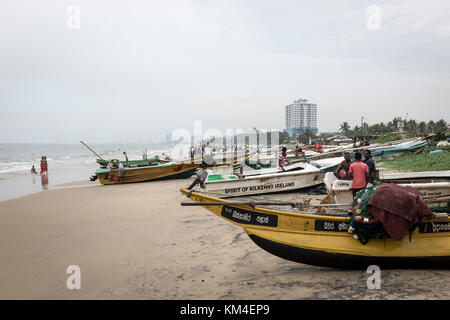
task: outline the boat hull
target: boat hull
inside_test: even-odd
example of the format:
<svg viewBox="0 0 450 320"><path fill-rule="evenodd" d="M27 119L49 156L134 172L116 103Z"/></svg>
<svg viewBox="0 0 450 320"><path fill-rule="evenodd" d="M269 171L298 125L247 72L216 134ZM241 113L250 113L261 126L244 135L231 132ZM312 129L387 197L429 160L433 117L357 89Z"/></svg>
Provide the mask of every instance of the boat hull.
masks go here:
<svg viewBox="0 0 450 320"><path fill-rule="evenodd" d="M250 238L259 246L266 251L282 258L302 263L319 266L351 269L356 268L366 268L370 265L375 264L383 268L450 268L450 218L440 222L424 219L409 237L405 237L402 241L396 241L391 238L383 239L372 239L364 246L348 232L349 222L349 217L284 211L238 205L227 205L227 200L196 193L188 193L186 189L181 189L182 193L189 196L191 200L202 203L207 210L226 220L243 228ZM223 202L223 205L207 206L208 202Z"/></svg>
<svg viewBox="0 0 450 320"><path fill-rule="evenodd" d="M302 189L321 184L326 173L318 171L298 174L278 174L271 177L266 177L246 179L236 180L217 181L206 183L205 192L209 193L222 198L229 197L245 196L280 192L284 192Z"/></svg>
<svg viewBox="0 0 450 320"><path fill-rule="evenodd" d="M376 257L337 253L302 248L273 241L251 234L249 234L250 239L261 248L270 253L284 259L300 263L318 266L322 266L345 269L364 269L371 265L378 265L381 269L412 268L417 269L440 268L449 268L450 264L450 256L416 257Z"/></svg>
<svg viewBox="0 0 450 320"><path fill-rule="evenodd" d="M424 198L437 197L441 200L450 200L450 180L447 181L443 180L437 180L440 182L423 182L417 179L412 178L412 181L419 181L417 182L410 182L405 179L401 180L401 179L390 181L385 181L388 183L394 183L399 185L412 187L418 190L420 196ZM348 180L337 180L332 173L327 173L324 178L324 182L328 192L333 192L335 202L341 204L351 204L353 200L353 196L351 188L352 181Z"/></svg>
<svg viewBox="0 0 450 320"><path fill-rule="evenodd" d="M194 174L198 166L197 164L190 164L183 163L179 164L169 165L164 164L162 165L133 168L126 168L122 177L119 177L119 170L115 169L100 169L96 171L97 176L101 184L107 185L116 184L139 182L170 179L181 179L188 178Z"/></svg>

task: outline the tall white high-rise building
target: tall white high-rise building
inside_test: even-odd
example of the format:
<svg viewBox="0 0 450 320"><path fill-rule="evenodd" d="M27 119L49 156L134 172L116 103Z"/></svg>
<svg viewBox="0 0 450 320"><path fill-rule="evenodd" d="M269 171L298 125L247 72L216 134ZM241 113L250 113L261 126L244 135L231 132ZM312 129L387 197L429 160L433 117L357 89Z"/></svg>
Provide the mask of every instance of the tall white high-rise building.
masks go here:
<svg viewBox="0 0 450 320"><path fill-rule="evenodd" d="M307 99L301 99L299 98L289 105L285 107L285 121L286 131L290 135L295 135L308 130L311 131L318 132L317 121L317 105L315 104L309 103Z"/></svg>

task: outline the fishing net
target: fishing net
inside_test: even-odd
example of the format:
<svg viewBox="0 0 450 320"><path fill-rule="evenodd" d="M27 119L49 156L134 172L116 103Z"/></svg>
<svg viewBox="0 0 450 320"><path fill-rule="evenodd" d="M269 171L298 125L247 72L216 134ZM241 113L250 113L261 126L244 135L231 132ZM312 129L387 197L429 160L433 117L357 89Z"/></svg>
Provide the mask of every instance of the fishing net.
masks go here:
<svg viewBox="0 0 450 320"><path fill-rule="evenodd" d="M445 212L448 208L448 203L446 207L435 207L429 208L420 197L416 189L389 184L376 185L363 189L356 194L348 213L350 217L350 223L349 232L354 234L354 238L360 241L363 245L367 244L370 239L379 239L392 238L398 241L402 239L406 232L409 232L410 239L413 232L420 223L423 216L431 215L432 211L437 212ZM375 217L368 213L371 212ZM379 188L379 192L375 192Z"/></svg>
<svg viewBox="0 0 450 320"><path fill-rule="evenodd" d="M370 215L367 211L367 205L373 194L374 194L377 187L376 185L360 190L356 195L351 205L352 209L349 210L350 220L350 225L349 232L354 233L354 238L360 241L364 245L368 243L371 238L379 239L383 239L388 237L388 235L384 229L381 223L377 223L374 221L374 217Z"/></svg>

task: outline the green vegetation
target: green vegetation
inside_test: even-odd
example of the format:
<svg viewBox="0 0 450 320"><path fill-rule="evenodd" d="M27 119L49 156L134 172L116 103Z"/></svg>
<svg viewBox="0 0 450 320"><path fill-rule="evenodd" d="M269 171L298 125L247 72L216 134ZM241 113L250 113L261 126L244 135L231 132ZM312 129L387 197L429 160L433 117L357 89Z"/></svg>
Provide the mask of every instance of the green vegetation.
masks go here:
<svg viewBox="0 0 450 320"><path fill-rule="evenodd" d="M353 138L367 136L373 136L389 134L398 132L397 131L398 120L396 118L386 123L377 123L370 125L365 122L359 126L357 125L352 128L347 121L340 125L339 132L349 137ZM419 122L413 119L411 119L404 122L404 132L407 137L414 137L420 135L426 135L434 133L441 138L447 131L447 123L443 118L435 122L431 120L430 122L421 121Z"/></svg>
<svg viewBox="0 0 450 320"><path fill-rule="evenodd" d="M387 133L389 134L384 134L375 140L374 143L384 143L397 140L401 140L403 138L397 133Z"/></svg>
<svg viewBox="0 0 450 320"><path fill-rule="evenodd" d="M430 171L435 171L450 170L450 152L445 152L440 154L431 154L427 153L408 155L408 154L396 157L395 156L393 160L380 162L380 165L385 167L403 171L411 172ZM440 148L444 150L449 148Z"/></svg>

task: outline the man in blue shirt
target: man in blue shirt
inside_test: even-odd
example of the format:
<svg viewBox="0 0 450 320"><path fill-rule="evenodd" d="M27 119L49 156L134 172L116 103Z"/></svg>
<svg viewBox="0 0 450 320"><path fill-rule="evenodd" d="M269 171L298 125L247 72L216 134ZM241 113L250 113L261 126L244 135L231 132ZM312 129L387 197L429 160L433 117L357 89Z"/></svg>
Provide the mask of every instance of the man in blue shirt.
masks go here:
<svg viewBox="0 0 450 320"><path fill-rule="evenodd" d="M376 168L374 160L372 158L370 150L364 150L364 156L365 158L364 163L368 166L369 170L369 182L371 182L373 184L376 177Z"/></svg>

